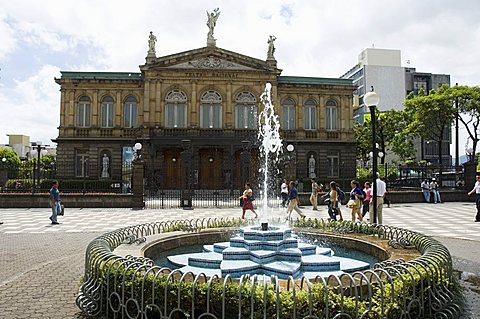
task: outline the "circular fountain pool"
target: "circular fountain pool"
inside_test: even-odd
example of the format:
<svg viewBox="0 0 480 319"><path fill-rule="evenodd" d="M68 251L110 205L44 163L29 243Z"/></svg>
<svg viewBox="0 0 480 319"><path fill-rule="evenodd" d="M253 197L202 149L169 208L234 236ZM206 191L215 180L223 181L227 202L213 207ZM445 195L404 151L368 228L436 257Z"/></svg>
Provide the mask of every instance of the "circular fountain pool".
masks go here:
<svg viewBox="0 0 480 319"><path fill-rule="evenodd" d="M189 272L196 274L203 273L209 277L215 275L222 277L228 275L237 278L247 274L265 275L269 276L274 275L281 279L286 279L290 276L297 278L304 276L308 278L319 276L327 277L333 274L338 275L363 270L370 268L370 264L363 261L336 255L332 249L320 247L302 240L287 226L269 226L264 232L260 226L249 226L242 229L227 241L221 241L210 244L201 245L203 252L196 252L199 246L193 246L191 251L185 251L179 254L168 253L165 257L170 264L184 273ZM159 263L164 263L166 259L151 257Z"/></svg>

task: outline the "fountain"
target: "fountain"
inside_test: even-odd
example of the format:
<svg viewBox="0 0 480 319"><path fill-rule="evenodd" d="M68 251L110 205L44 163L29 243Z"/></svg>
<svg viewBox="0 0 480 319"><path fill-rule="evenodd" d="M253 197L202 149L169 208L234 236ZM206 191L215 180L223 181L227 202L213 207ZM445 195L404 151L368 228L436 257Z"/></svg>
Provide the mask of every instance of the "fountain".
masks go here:
<svg viewBox="0 0 480 319"><path fill-rule="evenodd" d="M305 277L312 278L319 276L339 275L345 272L351 272L368 269L370 264L348 258L336 257L330 248L323 248L304 242L297 237L288 226L284 225L269 226L265 215L268 210L268 191L271 186L269 181L270 163L278 162L283 146L279 131L280 125L271 100L271 84L267 83L261 98L264 108L260 113L258 122L259 126L258 138L261 143L260 150L263 166L261 170L263 177L262 183L263 187L260 210L259 208L261 226L249 226L240 230L240 234L232 238L227 242L220 242L203 246L204 252L175 255L167 257L168 261L183 273L191 272L195 274L203 273L210 277L215 275L221 277L228 275L235 278L253 274L270 276L274 275L281 279Z"/></svg>
<svg viewBox="0 0 480 319"><path fill-rule="evenodd" d="M167 258L169 262L179 269L183 273L191 272L195 274L203 273L209 277L215 276L224 277L228 275L234 278L239 278L244 275L255 275L276 276L281 279L306 277L312 279L318 276L328 277L333 274L338 275L367 269L371 266L365 262L343 257L336 257L330 248L321 248L316 245L307 243L299 239L287 225L270 226L266 223L262 223L261 226L248 226L241 229L239 235L233 237L227 242L220 242L203 246L204 252L200 253L191 253L169 256Z"/></svg>

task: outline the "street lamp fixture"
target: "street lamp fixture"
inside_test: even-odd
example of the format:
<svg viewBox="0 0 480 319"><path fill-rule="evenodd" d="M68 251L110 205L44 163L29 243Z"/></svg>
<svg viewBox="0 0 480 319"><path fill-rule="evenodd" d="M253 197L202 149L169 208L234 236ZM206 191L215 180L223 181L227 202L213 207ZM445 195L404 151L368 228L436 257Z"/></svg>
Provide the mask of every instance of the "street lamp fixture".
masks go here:
<svg viewBox="0 0 480 319"><path fill-rule="evenodd" d="M474 155L473 157L473 152L474 152L473 148L469 147L471 148L467 148L466 151L468 158L469 163L471 160L472 162Z"/></svg>
<svg viewBox="0 0 480 319"><path fill-rule="evenodd" d="M143 147L141 143L137 142L136 144L135 142L134 149L136 153L136 158L137 160L141 158L141 151L142 147Z"/></svg>
<svg viewBox="0 0 480 319"><path fill-rule="evenodd" d="M366 93L363 98L365 105L369 107L371 116L372 132L372 140L371 138L372 146L372 175L373 181L372 185L373 189L372 191L373 215L373 223L376 224L377 222L377 188L376 181L377 177L378 165L376 135L376 118L375 109L379 102L379 97L374 91L372 85L371 92Z"/></svg>

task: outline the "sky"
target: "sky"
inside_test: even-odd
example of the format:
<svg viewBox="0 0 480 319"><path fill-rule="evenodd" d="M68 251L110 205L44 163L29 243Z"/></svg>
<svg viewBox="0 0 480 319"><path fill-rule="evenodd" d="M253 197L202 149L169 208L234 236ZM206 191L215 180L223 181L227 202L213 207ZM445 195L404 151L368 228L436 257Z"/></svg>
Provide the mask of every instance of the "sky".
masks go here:
<svg viewBox="0 0 480 319"><path fill-rule="evenodd" d="M221 11L214 33L217 47L265 60L268 48L267 41L269 35L275 35L275 57L283 75L322 77L339 77L357 63L359 53L366 48L400 49L402 53L402 66L414 67L421 72L451 74L451 84L478 86L480 82L480 18L480 1L464 0L451 1L443 0L262 0L185 0L181 1L153 0L122 1L114 0L51 0L47 1L23 0L12 1L0 0L0 144L8 143L7 134L21 134L30 136L31 141L41 141L45 144L53 144L50 140L58 136L60 97L59 87L54 80L63 71L104 71L139 72L139 65L144 64L148 48L148 35L151 30L157 38L156 55L163 56L206 46L207 34L207 11L211 12L218 7ZM465 154L466 129L460 129L460 153Z"/></svg>

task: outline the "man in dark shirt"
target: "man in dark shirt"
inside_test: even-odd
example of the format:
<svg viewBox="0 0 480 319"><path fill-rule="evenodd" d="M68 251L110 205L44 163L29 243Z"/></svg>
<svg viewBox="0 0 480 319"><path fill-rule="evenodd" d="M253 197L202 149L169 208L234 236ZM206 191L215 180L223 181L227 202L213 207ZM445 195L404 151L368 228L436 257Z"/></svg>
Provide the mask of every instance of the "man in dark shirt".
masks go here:
<svg viewBox="0 0 480 319"><path fill-rule="evenodd" d="M50 205L52 209L52 214L50 218L52 226L53 225L59 224L57 221L57 216L61 209L60 202L59 190L58 189L59 184L56 180L52 182L52 187L50 190Z"/></svg>

